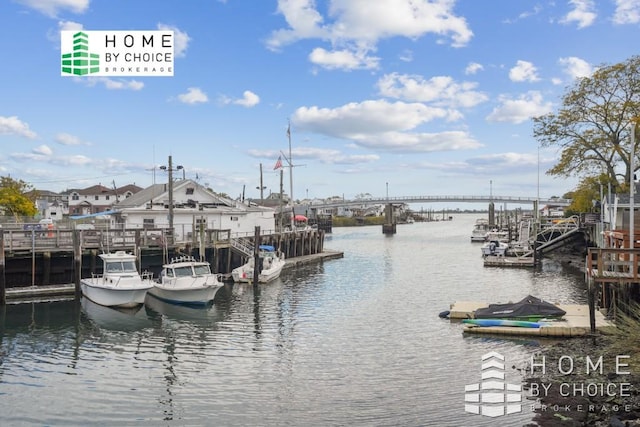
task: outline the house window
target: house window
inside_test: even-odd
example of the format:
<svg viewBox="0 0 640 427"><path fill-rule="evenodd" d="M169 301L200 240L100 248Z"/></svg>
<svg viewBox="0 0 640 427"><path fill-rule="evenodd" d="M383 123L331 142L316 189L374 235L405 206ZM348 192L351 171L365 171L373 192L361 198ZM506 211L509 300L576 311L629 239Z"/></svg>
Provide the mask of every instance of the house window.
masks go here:
<svg viewBox="0 0 640 427"><path fill-rule="evenodd" d="M154 220L153 218L149 219L145 218L144 220L143 218L143 228L145 229L154 228L155 224Z"/></svg>
<svg viewBox="0 0 640 427"><path fill-rule="evenodd" d="M99 200L99 196L97 195L95 196L94 197L95 200Z"/></svg>
<svg viewBox="0 0 640 427"><path fill-rule="evenodd" d="M106 195L105 198L105 200L110 200L110 196L108 195Z"/></svg>
<svg viewBox="0 0 640 427"><path fill-rule="evenodd" d="M189 195L195 194L194 193L194 188L190 187L189 186L186 190L186 194Z"/></svg>
<svg viewBox="0 0 640 427"><path fill-rule="evenodd" d="M231 216L230 219L232 221L238 221L239 217L235 216Z"/></svg>
<svg viewBox="0 0 640 427"><path fill-rule="evenodd" d="M200 232L202 230L206 230L206 219L202 218L198 218L197 220L196 218L196 232Z"/></svg>
<svg viewBox="0 0 640 427"><path fill-rule="evenodd" d="M79 195L77 193L73 193L72 196L72 200L79 200Z"/></svg>

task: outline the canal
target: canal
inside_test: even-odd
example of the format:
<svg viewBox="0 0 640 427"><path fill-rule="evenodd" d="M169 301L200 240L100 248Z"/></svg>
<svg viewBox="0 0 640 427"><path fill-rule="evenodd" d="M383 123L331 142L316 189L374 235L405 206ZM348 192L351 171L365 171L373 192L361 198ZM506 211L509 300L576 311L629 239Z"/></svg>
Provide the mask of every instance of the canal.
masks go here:
<svg viewBox="0 0 640 427"><path fill-rule="evenodd" d="M516 301L529 294L558 303L586 303L585 286L581 275L547 259L539 270L483 268L479 244L470 243L470 234L477 215L454 215L452 221L398 225L396 235L384 237L380 227L336 228L326 238L324 248L343 251L345 257L284 272L278 281L260 287L256 293L251 285L227 285L219 292L212 308L196 309L173 306L148 298L148 304L134 312L121 312L84 302L65 301L9 305L0 312L0 424L14 426L181 425L268 426L337 425L396 426L524 425L532 419L529 401L523 398L522 411L495 419L465 412L465 386L481 381L481 356L494 350L505 357L505 381L520 384L523 376L519 369L548 341L462 335L462 325L437 317L455 301L470 300L493 302Z"/></svg>

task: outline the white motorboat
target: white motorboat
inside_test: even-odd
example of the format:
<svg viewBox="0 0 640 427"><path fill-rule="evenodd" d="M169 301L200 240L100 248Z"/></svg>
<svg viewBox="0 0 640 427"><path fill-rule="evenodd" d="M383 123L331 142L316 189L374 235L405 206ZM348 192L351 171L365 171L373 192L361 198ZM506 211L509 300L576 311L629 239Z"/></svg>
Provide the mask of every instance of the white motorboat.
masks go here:
<svg viewBox="0 0 640 427"><path fill-rule="evenodd" d="M163 301L175 304L194 305L205 305L212 302L217 292L224 284L220 279L218 274L212 273L208 262L202 261L198 261L194 258L189 256L183 256L172 259L170 263L164 265L159 279L149 291L149 294Z"/></svg>
<svg viewBox="0 0 640 427"><path fill-rule="evenodd" d="M258 283L266 283L274 280L278 278L285 263L284 255L275 250L274 246L266 245L259 245L259 260L261 267L258 279ZM249 283L253 283L254 267L254 258L252 257L246 263L232 271L232 277L234 282L238 283L242 282Z"/></svg>
<svg viewBox="0 0 640 427"><path fill-rule="evenodd" d="M81 290L83 295L97 304L110 307L134 307L144 303L145 297L148 290L153 287L152 273L146 273L140 274L136 267L136 256L121 250L114 253L107 253L99 255L103 262L103 274L93 274L92 277L81 279Z"/></svg>
<svg viewBox="0 0 640 427"><path fill-rule="evenodd" d="M497 240L491 240L483 245L481 249L483 257L490 256L505 256L509 246L508 244Z"/></svg>
<svg viewBox="0 0 640 427"><path fill-rule="evenodd" d="M477 219L471 234L471 242L485 242L487 239L487 234L490 230L489 223L486 219Z"/></svg>

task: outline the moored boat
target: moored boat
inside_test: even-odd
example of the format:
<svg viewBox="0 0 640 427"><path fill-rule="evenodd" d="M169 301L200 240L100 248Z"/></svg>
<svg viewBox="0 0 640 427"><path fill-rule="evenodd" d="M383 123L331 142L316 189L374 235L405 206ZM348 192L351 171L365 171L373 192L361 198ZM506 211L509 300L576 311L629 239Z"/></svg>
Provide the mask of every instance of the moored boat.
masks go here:
<svg viewBox="0 0 640 427"><path fill-rule="evenodd" d="M507 243L501 242L496 240L492 240L484 244L481 248L482 255L483 257L490 256L505 256L509 246Z"/></svg>
<svg viewBox="0 0 640 427"><path fill-rule="evenodd" d="M110 307L134 307L143 303L148 290L153 287L152 273L146 273L140 274L136 267L136 257L132 254L122 251L117 251L113 253L105 253L99 255L103 262L103 273L93 275L80 281L82 294L95 303Z"/></svg>
<svg viewBox="0 0 640 427"><path fill-rule="evenodd" d="M213 300L218 290L224 285L217 274L211 272L210 263L203 261L197 261L195 258L188 256L173 258L170 263L164 265L159 279L149 291L149 294L164 301L175 304L194 305L205 305Z"/></svg>
<svg viewBox="0 0 640 427"><path fill-rule="evenodd" d="M485 242L487 238L487 234L490 229L489 222L485 219L477 219L471 234L471 242Z"/></svg>
<svg viewBox="0 0 640 427"><path fill-rule="evenodd" d="M258 278L258 283L266 283L274 280L278 278L285 263L284 253L283 255L272 246L268 245L259 245L259 258L260 268ZM254 270L254 259L252 256L246 263L232 271L232 277L234 282L239 283L249 283L253 282Z"/></svg>

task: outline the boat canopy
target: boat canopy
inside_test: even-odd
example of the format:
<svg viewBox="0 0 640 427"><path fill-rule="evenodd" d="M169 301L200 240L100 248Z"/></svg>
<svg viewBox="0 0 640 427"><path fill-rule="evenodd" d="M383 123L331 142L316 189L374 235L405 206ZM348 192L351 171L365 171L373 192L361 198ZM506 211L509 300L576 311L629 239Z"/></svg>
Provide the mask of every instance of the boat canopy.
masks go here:
<svg viewBox="0 0 640 427"><path fill-rule="evenodd" d="M491 318L512 319L535 318L558 318L563 316L567 313L555 305L530 295L529 295L517 303L497 304L491 304L487 307L475 310L475 318Z"/></svg>
<svg viewBox="0 0 640 427"><path fill-rule="evenodd" d="M275 251L275 247L270 245L261 245L260 244L259 249L264 251L273 252Z"/></svg>

